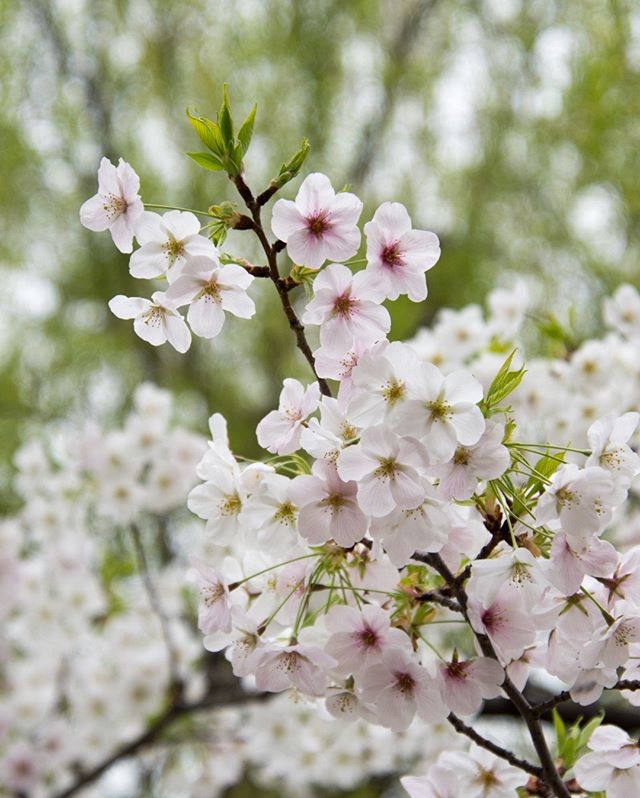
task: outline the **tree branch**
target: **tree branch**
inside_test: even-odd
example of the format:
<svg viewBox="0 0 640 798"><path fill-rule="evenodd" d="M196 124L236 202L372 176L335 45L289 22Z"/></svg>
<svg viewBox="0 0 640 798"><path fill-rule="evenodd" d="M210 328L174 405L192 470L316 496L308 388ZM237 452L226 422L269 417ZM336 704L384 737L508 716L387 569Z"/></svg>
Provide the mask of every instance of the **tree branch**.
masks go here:
<svg viewBox="0 0 640 798"><path fill-rule="evenodd" d="M515 707L527 726L530 736L541 763L542 773L541 779L553 792L559 798L570 798L570 794L557 770L545 739L539 719L531 705L505 672L505 679L501 686ZM466 593L446 564L438 554L419 555L415 553L414 558L426 563L442 576L461 606L462 611L484 655L501 662L488 636L474 630L467 615L467 598Z"/></svg>
<svg viewBox="0 0 640 798"><path fill-rule="evenodd" d="M543 770L524 759L517 757L510 752L477 733L474 729L468 726L459 718L454 713L450 713L447 717L448 722L460 733L463 734L477 744L513 765L534 776L539 779L543 778Z"/></svg>
<svg viewBox="0 0 640 798"><path fill-rule="evenodd" d="M277 261L277 253L281 247L276 247L280 242L271 245L262 225L261 214L261 206L240 174L231 178L239 193L252 215L253 223L253 228L259 240L268 262L269 275L277 290L281 304L290 326L296 337L297 346L300 350L309 364L323 394L331 397L331 391L326 381L317 374L313 355L307 340L304 327L295 313L289 296L289 292L293 286L290 281L280 276Z"/></svg>
<svg viewBox="0 0 640 798"><path fill-rule="evenodd" d="M131 533L137 560L138 570L142 578L152 611L158 617L167 652L171 690L178 696L182 695L183 684L179 671L179 661L178 652L173 639L169 620L164 610L150 573L146 556L139 529L136 523L131 523Z"/></svg>

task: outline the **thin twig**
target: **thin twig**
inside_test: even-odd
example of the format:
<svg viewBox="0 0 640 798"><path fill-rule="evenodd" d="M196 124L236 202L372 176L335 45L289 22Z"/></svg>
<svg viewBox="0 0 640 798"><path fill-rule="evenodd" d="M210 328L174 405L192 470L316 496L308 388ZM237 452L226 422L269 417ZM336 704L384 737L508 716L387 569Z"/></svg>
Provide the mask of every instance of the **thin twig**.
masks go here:
<svg viewBox="0 0 640 798"><path fill-rule="evenodd" d="M178 652L172 636L169 619L165 612L149 570L146 555L138 526L132 522L131 527L131 534L136 554L138 569L142 578L152 611L158 617L167 652L171 689L175 691L177 695L181 694L183 685L179 670L179 661Z"/></svg>
<svg viewBox="0 0 640 798"><path fill-rule="evenodd" d="M477 733L474 729L468 726L459 718L453 712L446 717L450 724L460 733L466 736L478 745L513 765L541 780L544 776L542 768L516 756L510 752Z"/></svg>
<svg viewBox="0 0 640 798"><path fill-rule="evenodd" d="M262 224L261 215L261 207L241 175L236 175L232 180L253 218L253 228L259 240L267 259L270 277L276 288L285 314L290 326L296 337L297 345L309 364L323 394L331 397L331 391L326 381L317 374L313 355L307 340L304 327L295 313L289 296L289 292L293 286L290 281L280 276L277 262L278 242L272 245L269 241Z"/></svg>

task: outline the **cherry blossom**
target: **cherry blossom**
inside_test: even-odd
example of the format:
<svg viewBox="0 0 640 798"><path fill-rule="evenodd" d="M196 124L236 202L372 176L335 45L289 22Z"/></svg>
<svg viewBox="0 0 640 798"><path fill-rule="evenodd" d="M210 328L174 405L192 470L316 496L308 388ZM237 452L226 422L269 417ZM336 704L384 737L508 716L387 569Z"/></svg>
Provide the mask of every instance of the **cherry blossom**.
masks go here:
<svg viewBox="0 0 640 798"><path fill-rule="evenodd" d="M274 235L287 244L287 250L293 262L314 269L321 267L326 260L345 261L356 253L360 243L360 232L356 226L362 210L362 202L353 194L347 192L335 193L328 178L319 172L307 176L299 188L295 202L283 199L278 200L273 207L271 224Z"/></svg>
<svg viewBox="0 0 640 798"><path fill-rule="evenodd" d="M640 792L640 749L635 741L632 741L624 731L612 725L603 725L595 730L588 743L591 752L582 757L575 765L576 778L583 789L591 791L606 791L608 798L627 798Z"/></svg>
<svg viewBox="0 0 640 798"><path fill-rule="evenodd" d="M121 253L132 253L134 229L136 222L144 211L144 207L138 193L140 186L140 179L131 166L120 158L116 167L108 159L102 157L98 172L98 193L83 204L80 210L80 221L87 228L93 231L110 230L114 243Z"/></svg>
<svg viewBox="0 0 640 798"><path fill-rule="evenodd" d="M397 409L396 418L399 431L413 435L424 442L433 464L444 463L453 457L459 444L466 447L476 444L480 439L485 429L485 420L477 403L482 399L483 393L481 384L468 372L456 371L446 376L432 364L422 363L413 375L410 383L409 400Z"/></svg>
<svg viewBox="0 0 640 798"><path fill-rule="evenodd" d="M479 711L483 699L497 697L500 693L500 685L504 682L505 674L502 668L495 660L484 657L480 657L459 662L456 657L450 662L438 664L437 675L440 692L444 703L454 712L461 715L471 715Z"/></svg>
<svg viewBox="0 0 640 798"><path fill-rule="evenodd" d="M478 480L491 480L501 476L507 469L511 460L507 447L503 446L504 426L496 422L488 421L484 432L476 444L467 447L459 445L455 450L452 459L448 462L439 466L431 467L430 472L439 478L439 494L445 499L455 499L462 500L470 498L478 487Z"/></svg>
<svg viewBox="0 0 640 798"><path fill-rule="evenodd" d="M168 297L167 292L155 292L150 300L136 297L131 298L121 295L116 296L109 301L109 308L120 319L134 319L134 330L139 337L156 347L168 341L177 351L183 353L189 349L191 342L191 334L183 318L177 311L177 305Z"/></svg>
<svg viewBox="0 0 640 798"><path fill-rule="evenodd" d="M166 292L166 296L178 307L188 304L187 321L196 335L206 338L214 338L220 331L225 321L225 311L242 318L251 318L255 312L255 304L246 292L254 278L241 267L233 264L220 267L217 262L206 257L195 257L188 262L179 276Z"/></svg>
<svg viewBox="0 0 640 798"><path fill-rule="evenodd" d="M296 477L291 486L290 495L300 508L299 521L300 534L310 543L314 545L333 539L341 546L352 546L366 534L368 523L356 500L358 485L352 481L345 482L340 478L334 464L319 461L314 466L312 475Z"/></svg>
<svg viewBox="0 0 640 798"><path fill-rule="evenodd" d="M425 497L425 489L419 477L419 469L424 468L428 460L422 446L412 438L400 438L386 425L378 425L364 430L359 443L342 451L337 462L338 475L345 481L355 480L358 484L358 501L363 511L375 517L387 515L395 508L410 509L420 504Z"/></svg>
<svg viewBox="0 0 640 798"><path fill-rule="evenodd" d="M272 411L259 423L256 431L259 444L270 452L281 454L287 454L295 451L299 448L303 422L318 406L320 391L318 384L313 383L305 388L300 382L294 379L288 378L283 381L283 389L280 395L279 404L279 409Z"/></svg>
<svg viewBox="0 0 640 798"><path fill-rule="evenodd" d="M440 248L438 238L434 233L412 229L412 223L406 208L400 203L385 202L377 210L372 220L366 224L364 228L367 239L367 267L365 272L380 301L386 298L394 300L401 294L407 294L412 301L417 302L423 301L427 296L427 285L424 275L427 270L433 267L440 257Z"/></svg>
<svg viewBox="0 0 640 798"><path fill-rule="evenodd" d="M256 685L258 689L273 692L279 692L293 687L308 695L323 695L329 682L326 671L335 665L335 660L317 647L299 644L282 647L278 645L264 647L256 663Z"/></svg>
<svg viewBox="0 0 640 798"><path fill-rule="evenodd" d="M422 718L431 722L436 722L446 717L447 711L439 696L434 678L427 669L419 665L401 648L393 647L383 653L379 662L370 666L362 672L358 679L358 688L364 701L374 705L376 714L380 723L397 732L407 730L416 713Z"/></svg>
<svg viewBox="0 0 640 798"><path fill-rule="evenodd" d="M400 648L409 647L406 635L398 629L390 628L389 615L375 605L366 605L360 611L352 607L344 606L333 607L326 619L326 626L331 635L324 650L338 662L337 671L344 675L357 674L367 667L378 662L383 652L395 647Z"/></svg>
<svg viewBox="0 0 640 798"><path fill-rule="evenodd" d="M308 305L302 318L303 323L320 325L320 341L325 353L341 355L350 350L356 340L360 341L366 345L384 339L390 328L391 321L387 310L375 301L373 292L363 271L353 275L349 268L341 264L333 263L326 267L314 280L314 297Z"/></svg>
<svg viewBox="0 0 640 798"><path fill-rule="evenodd" d="M191 258L204 256L217 262L217 249L211 241L200 234L200 223L193 213L174 210L161 215L145 211L136 222L135 235L140 247L130 258L129 269L132 276L148 279L165 275L171 284L181 273L184 266Z"/></svg>

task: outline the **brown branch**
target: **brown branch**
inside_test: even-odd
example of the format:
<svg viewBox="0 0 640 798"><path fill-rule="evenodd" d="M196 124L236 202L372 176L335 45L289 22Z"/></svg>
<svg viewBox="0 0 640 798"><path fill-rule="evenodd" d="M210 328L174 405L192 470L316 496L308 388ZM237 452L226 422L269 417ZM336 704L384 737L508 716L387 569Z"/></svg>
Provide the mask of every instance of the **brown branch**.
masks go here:
<svg viewBox="0 0 640 798"><path fill-rule="evenodd" d="M532 741L540 760L542 771L542 779L558 798L570 798L570 794L557 770L544 736L540 721L534 710L522 693L505 673L505 679L501 686L527 726ZM438 554L419 555L415 553L414 558L426 563L442 576L456 598L483 654L499 662L501 662L488 636L473 629L467 614L467 595L451 571Z"/></svg>
<svg viewBox="0 0 640 798"><path fill-rule="evenodd" d="M317 375L313 354L306 338L305 330L294 310L289 296L289 292L293 286L290 281L281 277L278 269L276 244L271 245L262 225L260 205L241 175L237 175L231 178L239 193L252 215L254 224L253 228L259 240L268 262L269 275L277 290L281 304L290 326L296 337L296 344L309 364L323 394L331 397L331 391L326 381Z"/></svg>
<svg viewBox="0 0 640 798"><path fill-rule="evenodd" d="M443 595L440 591L432 590L423 593L417 596L416 600L422 603L433 602L441 605L455 612L462 612L462 609L458 602Z"/></svg>
<svg viewBox="0 0 640 798"><path fill-rule="evenodd" d="M158 617L167 653L171 689L178 696L182 695L183 684L179 671L179 661L178 652L172 636L169 619L165 612L150 573L146 556L139 529L136 523L131 523L131 534L135 550L138 569L144 584L152 612Z"/></svg>
<svg viewBox="0 0 640 798"><path fill-rule="evenodd" d="M460 733L466 736L478 745L508 762L512 765L540 779L544 777L542 768L516 756L510 752L477 733L474 729L468 726L459 718L453 712L446 717L450 724Z"/></svg>

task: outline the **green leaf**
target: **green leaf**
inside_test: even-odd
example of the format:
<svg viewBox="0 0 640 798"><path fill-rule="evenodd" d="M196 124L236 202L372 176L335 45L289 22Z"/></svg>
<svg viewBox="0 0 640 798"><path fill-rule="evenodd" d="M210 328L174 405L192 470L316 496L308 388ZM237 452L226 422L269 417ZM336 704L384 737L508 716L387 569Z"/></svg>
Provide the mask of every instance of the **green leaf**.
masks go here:
<svg viewBox="0 0 640 798"><path fill-rule="evenodd" d="M552 712L553 724L555 732L557 748L558 752L562 751L566 738L566 727L556 708L554 708Z"/></svg>
<svg viewBox="0 0 640 798"><path fill-rule="evenodd" d="M532 474L528 481L524 492L528 496L534 495L544 490L545 486L544 478L549 479L564 462L565 452L562 452L552 455L548 452L543 457L538 460L534 467L536 473Z"/></svg>
<svg viewBox="0 0 640 798"><path fill-rule="evenodd" d="M255 104L243 122L238 132L238 140L241 146L242 155L244 155L247 151L252 138L257 105Z"/></svg>
<svg viewBox="0 0 640 798"><path fill-rule="evenodd" d="M224 168L219 158L212 154L208 153L188 152L187 155L202 168L213 171L222 171Z"/></svg>
<svg viewBox="0 0 640 798"><path fill-rule="evenodd" d="M187 107L186 113L191 124L203 144L214 153L220 156L224 154L225 150L225 144L219 126L214 122L204 117L199 117L192 114Z"/></svg>
<svg viewBox="0 0 640 798"><path fill-rule="evenodd" d="M218 123L223 140L227 151L231 151L234 146L234 137L233 124L230 109L228 95L228 84L225 83L223 87L223 100L218 115Z"/></svg>
<svg viewBox="0 0 640 798"><path fill-rule="evenodd" d="M526 372L524 367L517 370L510 370L511 364L514 356L517 350L514 349L505 360L493 380L491 384L484 400L480 403L480 407L486 416L491 415L505 398L511 394L518 386L521 382Z"/></svg>
<svg viewBox="0 0 640 798"><path fill-rule="evenodd" d="M308 153L309 147L309 143L308 139L304 138L299 149L288 162L282 164L278 176L272 181L272 185L280 188L295 177L298 173L304 162Z"/></svg>

